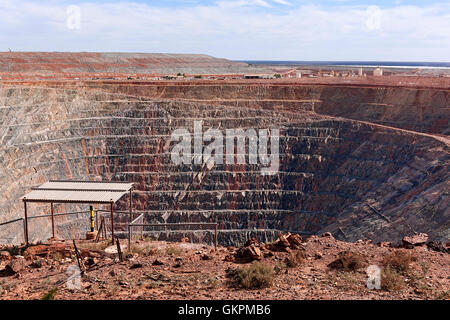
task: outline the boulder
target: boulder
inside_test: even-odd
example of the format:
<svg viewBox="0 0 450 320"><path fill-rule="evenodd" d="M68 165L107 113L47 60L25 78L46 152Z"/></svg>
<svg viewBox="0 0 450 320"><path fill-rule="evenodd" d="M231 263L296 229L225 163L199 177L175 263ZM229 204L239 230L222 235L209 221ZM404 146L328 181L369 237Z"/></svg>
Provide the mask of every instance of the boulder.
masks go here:
<svg viewBox="0 0 450 320"><path fill-rule="evenodd" d="M287 252L291 250L289 249L298 249L300 248L302 244L302 240L303 240L301 236L297 234L285 233L287 234L283 234L279 235L279 237L276 241L272 243L267 245L267 249L268 249L272 251L278 251Z"/></svg>
<svg viewBox="0 0 450 320"><path fill-rule="evenodd" d="M322 237L327 238L333 238L333 236L330 232L326 232L322 234Z"/></svg>
<svg viewBox="0 0 450 320"><path fill-rule="evenodd" d="M13 258L10 263L7 265L6 266L4 270L8 273L12 275L18 273L24 269L26 268L25 259L23 258Z"/></svg>
<svg viewBox="0 0 450 320"><path fill-rule="evenodd" d="M443 243L431 241L426 244L429 250L432 250L437 252L450 253L450 248L445 246Z"/></svg>
<svg viewBox="0 0 450 320"><path fill-rule="evenodd" d="M252 239L247 240L245 244L243 245L245 246L249 246L253 245L257 246L259 245L259 241L255 238L250 238Z"/></svg>
<svg viewBox="0 0 450 320"><path fill-rule="evenodd" d="M161 261L157 259L152 263L152 265L156 266L160 266L165 264Z"/></svg>
<svg viewBox="0 0 450 320"><path fill-rule="evenodd" d="M213 257L212 256L207 254L203 254L201 257L201 260L213 260Z"/></svg>
<svg viewBox="0 0 450 320"><path fill-rule="evenodd" d="M402 240L403 244L405 247L409 247L420 246L425 245L428 240L428 235L424 233L421 233L416 235L410 236L405 236Z"/></svg>
<svg viewBox="0 0 450 320"><path fill-rule="evenodd" d="M144 266L140 263L135 263L131 265L130 268L131 269L143 268L142 267Z"/></svg>
<svg viewBox="0 0 450 320"><path fill-rule="evenodd" d="M390 242L379 242L378 245L380 247L384 247L388 248L393 247L392 243Z"/></svg>
<svg viewBox="0 0 450 320"><path fill-rule="evenodd" d="M236 255L236 259L243 262L250 262L256 260L260 260L262 257L261 251L258 247L254 245L250 245L250 246L243 247L237 251Z"/></svg>
<svg viewBox="0 0 450 320"><path fill-rule="evenodd" d="M291 235L292 234L288 233L286 234L281 234L278 239L277 241L280 246L285 247L290 247L290 243L288 239Z"/></svg>
<svg viewBox="0 0 450 320"><path fill-rule="evenodd" d="M223 261L228 262L234 262L235 260L233 256L231 255L226 255L224 259L223 260Z"/></svg>
<svg viewBox="0 0 450 320"><path fill-rule="evenodd" d="M99 261L95 258L90 257L86 258L86 263L88 266L92 266L96 264Z"/></svg>
<svg viewBox="0 0 450 320"><path fill-rule="evenodd" d="M42 267L42 260L37 260L33 261L30 265L30 267L35 268L37 269Z"/></svg>
<svg viewBox="0 0 450 320"><path fill-rule="evenodd" d="M50 246L48 245L38 245L34 246L31 246L27 248L24 252L24 257L28 259L33 257L36 256L45 256L48 254Z"/></svg>
<svg viewBox="0 0 450 320"><path fill-rule="evenodd" d="M0 261L5 260L10 260L11 258L11 254L7 251L0 251Z"/></svg>
<svg viewBox="0 0 450 320"><path fill-rule="evenodd" d="M300 235L296 234L291 234L287 239L290 244L290 247L294 249L300 247L302 242L302 237Z"/></svg>

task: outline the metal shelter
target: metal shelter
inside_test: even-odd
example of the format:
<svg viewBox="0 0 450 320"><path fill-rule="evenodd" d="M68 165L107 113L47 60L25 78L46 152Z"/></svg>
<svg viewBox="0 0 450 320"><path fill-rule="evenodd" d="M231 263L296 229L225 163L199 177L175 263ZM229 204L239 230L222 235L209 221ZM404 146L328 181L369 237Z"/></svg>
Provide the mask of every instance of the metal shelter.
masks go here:
<svg viewBox="0 0 450 320"><path fill-rule="evenodd" d="M54 209L54 203L89 204L110 204L112 241L114 245L114 204L128 193L130 196L130 202L129 206L130 214L132 214L132 192L133 184L126 182L105 182L58 180L52 180L32 189L33 190L21 198L24 203L24 227L25 241L27 245L29 244L28 237L28 226L27 203L32 202L47 203L51 203L52 229L53 239L55 236Z"/></svg>

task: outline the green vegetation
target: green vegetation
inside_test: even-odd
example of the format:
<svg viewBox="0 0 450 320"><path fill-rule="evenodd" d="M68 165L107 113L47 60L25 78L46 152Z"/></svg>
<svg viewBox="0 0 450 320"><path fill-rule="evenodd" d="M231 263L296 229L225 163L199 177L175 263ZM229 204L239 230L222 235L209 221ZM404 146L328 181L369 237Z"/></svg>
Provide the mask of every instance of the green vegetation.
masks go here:
<svg viewBox="0 0 450 320"><path fill-rule="evenodd" d="M51 290L46 294L45 294L41 300L53 300L58 290L58 288L55 288Z"/></svg>

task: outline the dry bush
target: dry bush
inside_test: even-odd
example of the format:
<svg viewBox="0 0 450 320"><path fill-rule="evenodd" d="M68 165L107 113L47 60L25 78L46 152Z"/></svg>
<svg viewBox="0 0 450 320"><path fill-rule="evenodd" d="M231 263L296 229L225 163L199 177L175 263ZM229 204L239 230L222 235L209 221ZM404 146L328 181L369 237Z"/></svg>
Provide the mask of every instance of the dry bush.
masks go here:
<svg viewBox="0 0 450 320"><path fill-rule="evenodd" d="M381 278L381 285L382 289L389 291L398 291L404 288L405 284L405 283L398 271L390 267L385 267L382 273Z"/></svg>
<svg viewBox="0 0 450 320"><path fill-rule="evenodd" d="M25 249L18 246L8 246L2 249L3 250L9 252L11 256L22 255Z"/></svg>
<svg viewBox="0 0 450 320"><path fill-rule="evenodd" d="M328 267L332 269L336 269L346 271L355 271L366 266L367 264L367 259L362 255L361 254L348 251L344 251L340 253L339 254L338 259L335 260L329 264L328 263Z"/></svg>
<svg viewBox="0 0 450 320"><path fill-rule="evenodd" d="M303 263L305 259L305 255L302 251L298 251L296 252L291 252L289 256L290 257L286 257L284 262L288 268L293 268L297 267Z"/></svg>
<svg viewBox="0 0 450 320"><path fill-rule="evenodd" d="M90 251L102 251L106 249L107 247L111 246L111 240L102 240L104 241L94 242L84 243L80 243L78 244L79 248L86 249Z"/></svg>
<svg viewBox="0 0 450 320"><path fill-rule="evenodd" d="M155 248L151 246L139 246L135 245L131 247L129 251L132 253L139 254L137 255L144 256L149 256L154 255L158 253L158 249Z"/></svg>
<svg viewBox="0 0 450 320"><path fill-rule="evenodd" d="M230 280L233 285L241 288L250 289L266 288L271 286L275 277L275 273L274 269L271 265L261 262L254 262L251 266L247 267L232 269L227 269L227 276Z"/></svg>
<svg viewBox="0 0 450 320"><path fill-rule="evenodd" d="M169 255L179 255L184 251L181 248L169 246L169 247L166 248L166 253Z"/></svg>
<svg viewBox="0 0 450 320"><path fill-rule="evenodd" d="M413 258L411 254L410 253L403 250L399 250L393 252L387 256L383 259L383 265L385 269L389 268L394 270L401 274L402 274L406 275L410 269L410 265L413 260Z"/></svg>
<svg viewBox="0 0 450 320"><path fill-rule="evenodd" d="M444 290L446 291L442 291L437 294L436 299L441 300L446 300L450 299L450 290Z"/></svg>

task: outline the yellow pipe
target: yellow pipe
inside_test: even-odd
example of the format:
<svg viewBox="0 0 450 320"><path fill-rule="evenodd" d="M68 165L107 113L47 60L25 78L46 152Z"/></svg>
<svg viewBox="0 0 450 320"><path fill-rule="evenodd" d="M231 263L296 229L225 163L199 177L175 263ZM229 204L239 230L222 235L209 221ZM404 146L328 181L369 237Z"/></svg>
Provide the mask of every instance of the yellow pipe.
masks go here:
<svg viewBox="0 0 450 320"><path fill-rule="evenodd" d="M94 213L93 206L90 206L90 220L91 232L94 232Z"/></svg>

